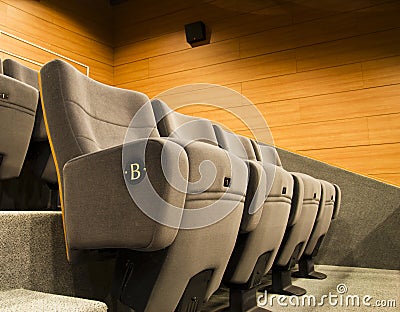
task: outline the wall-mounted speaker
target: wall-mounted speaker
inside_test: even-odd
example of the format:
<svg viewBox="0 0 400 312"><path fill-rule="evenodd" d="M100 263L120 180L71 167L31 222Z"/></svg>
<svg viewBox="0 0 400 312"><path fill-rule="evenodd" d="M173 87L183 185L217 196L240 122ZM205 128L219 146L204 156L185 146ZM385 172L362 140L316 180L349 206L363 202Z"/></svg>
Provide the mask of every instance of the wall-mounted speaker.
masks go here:
<svg viewBox="0 0 400 312"><path fill-rule="evenodd" d="M188 43L192 45L192 44L206 40L206 28L205 24L201 21L197 21L199 22L196 22L185 25L185 29L186 39Z"/></svg>

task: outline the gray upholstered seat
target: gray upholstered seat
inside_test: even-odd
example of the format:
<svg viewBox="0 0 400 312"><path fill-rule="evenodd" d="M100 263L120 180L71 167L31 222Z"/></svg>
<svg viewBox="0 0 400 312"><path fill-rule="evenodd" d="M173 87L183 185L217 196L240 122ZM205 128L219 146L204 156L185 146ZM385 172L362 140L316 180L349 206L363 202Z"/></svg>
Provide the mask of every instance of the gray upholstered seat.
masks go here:
<svg viewBox="0 0 400 312"><path fill-rule="evenodd" d="M247 190L246 197L245 207L240 227L240 231L244 233L250 232L256 228L262 213L262 207L265 197L265 192L264 187L266 182L264 173L261 166L255 163L245 163L242 159L233 154L219 148L217 139L211 122L206 119L193 117L181 114L173 111L162 101L154 98L151 102L161 137L167 137L172 140L183 140L187 142L186 148L190 148L191 145L199 145L206 149L210 149L216 154L223 154L228 155L231 161L232 171L237 170L232 166L237 166L242 168L246 168L246 174L232 179L232 185L236 184L239 179L246 182L245 193ZM248 172L252 172L252 190L249 189L247 180Z"/></svg>
<svg viewBox="0 0 400 312"><path fill-rule="evenodd" d="M262 166L267 176L266 195L263 207L261 218L257 226L253 231L239 235L235 248L227 269L224 280L226 284L231 286L231 306L235 304L235 297L239 293L247 295L243 298L243 302L248 309L257 307L255 289L260 285L262 276L268 272L271 268L283 238L287 225L291 208L294 182L292 176L282 168L266 162ZM260 165L256 158L256 151L254 147L259 148L256 144L249 139L224 130L219 126L213 125L218 141L219 145L223 148L245 160L252 165ZM293 217L291 223L297 222Z"/></svg>
<svg viewBox="0 0 400 312"><path fill-rule="evenodd" d="M284 294L297 295L305 294L305 290L291 284L290 269L295 265L305 249L307 242L309 238L318 214L318 219L323 213L323 206L319 206L321 195L321 187L319 181L305 174L292 172L295 187L293 192L294 196L294 201L301 205L301 209L297 209L290 218L295 218L296 222L289 223L286 230L272 269L272 285L267 289L271 292ZM274 148L268 145L259 144L261 161L269 163L274 162L277 166L281 165L279 156Z"/></svg>
<svg viewBox="0 0 400 312"><path fill-rule="evenodd" d="M61 199L68 254L71 261L82 250L121 249L117 260L114 293L121 301L139 311L162 311L187 310L190 305L194 311L199 309L204 298L208 299L219 285L235 242L241 219L245 196L246 183L235 176L241 176L247 180L247 168L238 164L233 172L226 152L215 153L216 148L201 142L189 145L184 142L160 138L149 99L142 93L111 87L97 82L85 76L68 64L58 59L45 65L40 71L43 108L57 171L60 177ZM191 213L209 207L208 212L229 211L219 221L208 225L198 226L195 219L190 219ZM197 182L209 174L201 170L203 160L211 160L215 167L215 178L203 191ZM145 166L141 172L143 179L130 185L133 179L126 168L136 164L135 171L139 168L139 162ZM141 117L131 124L131 120L140 109ZM194 222L193 229L181 227L184 222L187 226ZM171 214L176 226L170 226ZM149 217L154 212L157 218ZM129 140L124 143L126 133Z"/></svg>
<svg viewBox="0 0 400 312"><path fill-rule="evenodd" d="M302 255L299 261L299 271L295 272L292 276L304 278L323 279L327 276L323 273L314 271L314 259L318 252L331 223L331 220L337 217L340 208L341 196L341 191L338 185L329 183L329 182L323 180L319 180L321 185L322 195L321 193L320 208L323 204L324 208L320 213L320 217L316 219L312 232Z"/></svg>
<svg viewBox="0 0 400 312"><path fill-rule="evenodd" d="M326 277L326 275L322 273L314 271L314 258L317 254L319 249L328 230L332 219L336 218L340 209L341 197L341 191L338 185L323 180L319 180L321 187L321 197L319 205L318 214L313 227L310 237L304 250L301 254L298 255L299 271L291 275L297 277L318 279L322 279ZM282 166L279 156L276 149L264 144L263 153L263 159L275 163L279 166ZM306 180L302 180L302 183L306 183ZM297 179L301 179L299 175ZM296 175L294 175L294 176L296 180Z"/></svg>
<svg viewBox="0 0 400 312"><path fill-rule="evenodd" d="M32 147L35 151L31 154L37 155L35 170L37 174L51 186L57 188L57 177L53 159L51 156L47 135L44 123L42 109L39 100L37 111L36 109L35 123L32 135L32 141L36 146ZM5 59L3 63L4 74L29 85L38 90L39 90L38 72L23 65L16 61L9 59Z"/></svg>
<svg viewBox="0 0 400 312"><path fill-rule="evenodd" d="M27 151L34 123L38 99L38 91L34 88L24 83L10 77L0 74L0 158L2 159L0 167L0 179L6 179L18 177L21 171Z"/></svg>

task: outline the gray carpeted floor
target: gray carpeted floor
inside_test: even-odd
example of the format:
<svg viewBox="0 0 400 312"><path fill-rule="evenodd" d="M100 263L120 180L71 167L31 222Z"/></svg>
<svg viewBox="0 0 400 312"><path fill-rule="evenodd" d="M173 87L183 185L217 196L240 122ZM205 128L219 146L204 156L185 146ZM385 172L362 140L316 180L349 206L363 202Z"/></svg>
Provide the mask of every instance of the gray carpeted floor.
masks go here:
<svg viewBox="0 0 400 312"><path fill-rule="evenodd" d="M107 305L101 302L90 300L64 296L56 295L45 293L22 289L17 289L0 292L0 312L39 312L43 311L50 312L107 312Z"/></svg>
<svg viewBox="0 0 400 312"><path fill-rule="evenodd" d="M280 300L282 304L278 303L276 294L272 304L265 305L265 309L275 312L291 311L308 312L312 311L323 312L343 311L350 312L379 311L399 311L400 299L400 271L376 269L347 267L329 266L324 265L322 266L317 266L317 270L325 273L329 276L324 280L293 279L293 284L307 289L307 295L315 297L316 303L314 307L311 297L311 304L308 303L307 297L290 298L286 296ZM221 311L222 307L228 302L228 290L221 287L216 294L212 296L206 307L204 308L203 312L212 312ZM393 304L393 301L389 302L388 300L395 300L396 307L376 307L379 299L380 303ZM330 304L328 296L324 301L323 305L318 306L323 295L329 296L330 293L332 295ZM371 305L370 307L363 305L363 299ZM268 293L269 304L271 302L273 295ZM357 301L356 296L360 298L360 306L356 306ZM341 296L338 290L342 291L348 289ZM264 296L260 292L258 296ZM267 276L266 282L270 281ZM298 298L300 303L295 302ZM349 303L346 307L346 301Z"/></svg>

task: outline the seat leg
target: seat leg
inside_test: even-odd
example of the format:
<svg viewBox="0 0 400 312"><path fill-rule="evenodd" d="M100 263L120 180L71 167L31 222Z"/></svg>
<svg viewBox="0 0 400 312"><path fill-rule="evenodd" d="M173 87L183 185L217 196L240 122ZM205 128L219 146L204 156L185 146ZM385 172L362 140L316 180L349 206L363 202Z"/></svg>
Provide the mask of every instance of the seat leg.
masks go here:
<svg viewBox="0 0 400 312"><path fill-rule="evenodd" d="M320 279L321 280L326 278L328 276L325 274L320 272L316 272L314 266L314 260L312 256L303 256L299 261L299 270L293 273L292 276L298 278L316 279Z"/></svg>
<svg viewBox="0 0 400 312"><path fill-rule="evenodd" d="M257 306L257 287L245 290L239 289L230 289L229 299L230 307L224 311L231 312L266 312L270 311L263 308Z"/></svg>
<svg viewBox="0 0 400 312"><path fill-rule="evenodd" d="M267 286L259 290L262 291L267 291L267 293L272 293L286 295L292 295L301 296L306 294L306 290L298 286L292 285L291 275L291 271L285 268L279 267L275 267L272 271L272 285Z"/></svg>
<svg viewBox="0 0 400 312"><path fill-rule="evenodd" d="M200 311L204 302L205 296L209 282L210 282L213 272L213 270L205 270L192 277L189 282L182 296L177 308L176 308L175 312L195 312Z"/></svg>
<svg viewBox="0 0 400 312"><path fill-rule="evenodd" d="M136 311L144 311L146 307L151 294L152 289L157 279L159 273L166 258L168 249L145 253L124 249L126 250L120 250L116 260L114 278L111 293L113 297Z"/></svg>

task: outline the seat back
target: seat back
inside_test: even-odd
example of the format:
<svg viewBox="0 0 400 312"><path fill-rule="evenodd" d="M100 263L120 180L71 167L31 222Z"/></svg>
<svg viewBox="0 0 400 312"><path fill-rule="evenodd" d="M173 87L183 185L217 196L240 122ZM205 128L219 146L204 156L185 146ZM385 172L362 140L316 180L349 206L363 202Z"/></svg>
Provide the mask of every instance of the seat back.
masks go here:
<svg viewBox="0 0 400 312"><path fill-rule="evenodd" d="M34 142L32 156L36 158L33 161L35 174L48 183L52 188L56 188L57 182L57 177L54 162L51 154L44 122L42 108L40 104L40 93L39 96L38 107L36 111L35 122L31 141ZM29 85L38 90L39 90L39 83L38 72L23 65L16 61L9 59L3 61L4 74Z"/></svg>
<svg viewBox="0 0 400 312"><path fill-rule="evenodd" d="M38 76L38 72L27 67L14 60L10 59L5 59L3 62L3 73L6 75L14 78L29 85L38 90L39 90Z"/></svg>
<svg viewBox="0 0 400 312"><path fill-rule="evenodd" d="M246 199L244 209L241 225L241 232L244 233L250 232L256 229L262 214L263 207L267 194L267 176L263 167L256 161L256 157L250 141L249 139L224 130L218 125L213 124L213 127L219 146L230 153L243 160L247 164L249 172L249 179L247 187Z"/></svg>
<svg viewBox="0 0 400 312"><path fill-rule="evenodd" d="M275 147L273 147L273 146L252 140L253 148L255 152L257 160L262 162L266 164L271 164L275 165L279 167L283 167L278 153Z"/></svg>
<svg viewBox="0 0 400 312"><path fill-rule="evenodd" d="M319 180L321 187L321 196L318 214L314 224L313 229L304 252L306 256L311 255L315 256L316 255L324 237L328 230L333 216L336 197L336 191L334 185L328 182L323 180Z"/></svg>
<svg viewBox="0 0 400 312"><path fill-rule="evenodd" d="M58 170L61 182L63 181L62 169L68 161L79 156L91 153L115 146L123 144L126 132L132 119L139 109L148 102L148 98L142 93L117 88L105 85L95 81L77 71L74 67L61 60L55 60L46 64L40 71L41 80L46 82L41 85L43 107L48 117L47 124L51 140L57 160ZM134 126L140 129L148 129L152 136L159 136L150 106L148 106L148 114L142 114L147 118L143 118ZM140 131L136 131L138 137L140 136Z"/></svg>
<svg viewBox="0 0 400 312"><path fill-rule="evenodd" d="M0 76L0 155L2 155L2 160L0 168L0 179L6 179L18 177L21 171L28 148L29 143L33 128L37 106L38 98L38 91L34 88L24 83L2 74Z"/></svg>
<svg viewBox="0 0 400 312"><path fill-rule="evenodd" d="M254 280L256 272L260 272L266 273L271 267L283 237L288 219L291 204L291 200L293 188L293 181L290 174L272 164L266 164L263 166L256 160L258 151L253 148L254 143L250 139L224 130L219 125L213 125L219 145L231 153L245 160L248 164L260 166L262 171L266 174L265 194L264 199L263 208L261 212L260 220L254 230L244 235L239 235L235 249L230 261L225 278L226 284L245 284L252 288L260 282L257 278ZM256 181L252 179L250 170L250 177L248 189L253 188Z"/></svg>
<svg viewBox="0 0 400 312"><path fill-rule="evenodd" d="M300 182L301 180L304 186L304 191L301 212L296 223L287 229L275 263L277 266L284 267L291 267L296 263L303 253L306 247L308 240L310 237L319 209L324 210L320 207L321 191L321 186L318 180L315 179L310 176L300 173L292 173L292 175L297 177Z"/></svg>
<svg viewBox="0 0 400 312"><path fill-rule="evenodd" d="M169 108L167 104L158 99L152 99L151 103L152 105L159 132L162 137L178 138L183 140L204 142L213 145L217 146L218 142L213 130L211 122L206 119L193 117L178 113Z"/></svg>
<svg viewBox="0 0 400 312"><path fill-rule="evenodd" d="M294 225L297 221L301 213L304 196L304 185L302 180L296 175L292 175L293 183L293 187L291 205L290 213L288 221L288 226ZM272 165L284 170L278 153L275 147L260 142L256 142L252 140L252 144L258 161L261 161L264 165L268 166Z"/></svg>
<svg viewBox="0 0 400 312"><path fill-rule="evenodd" d="M213 125L213 127L219 146L242 159L246 160L257 161L256 152L253 147L251 140L245 137L223 130L221 126L217 125Z"/></svg>
<svg viewBox="0 0 400 312"><path fill-rule="evenodd" d="M335 199L334 210L333 214L332 219L336 219L339 213L341 204L341 190L339 186L335 184L334 183L335 191Z"/></svg>

